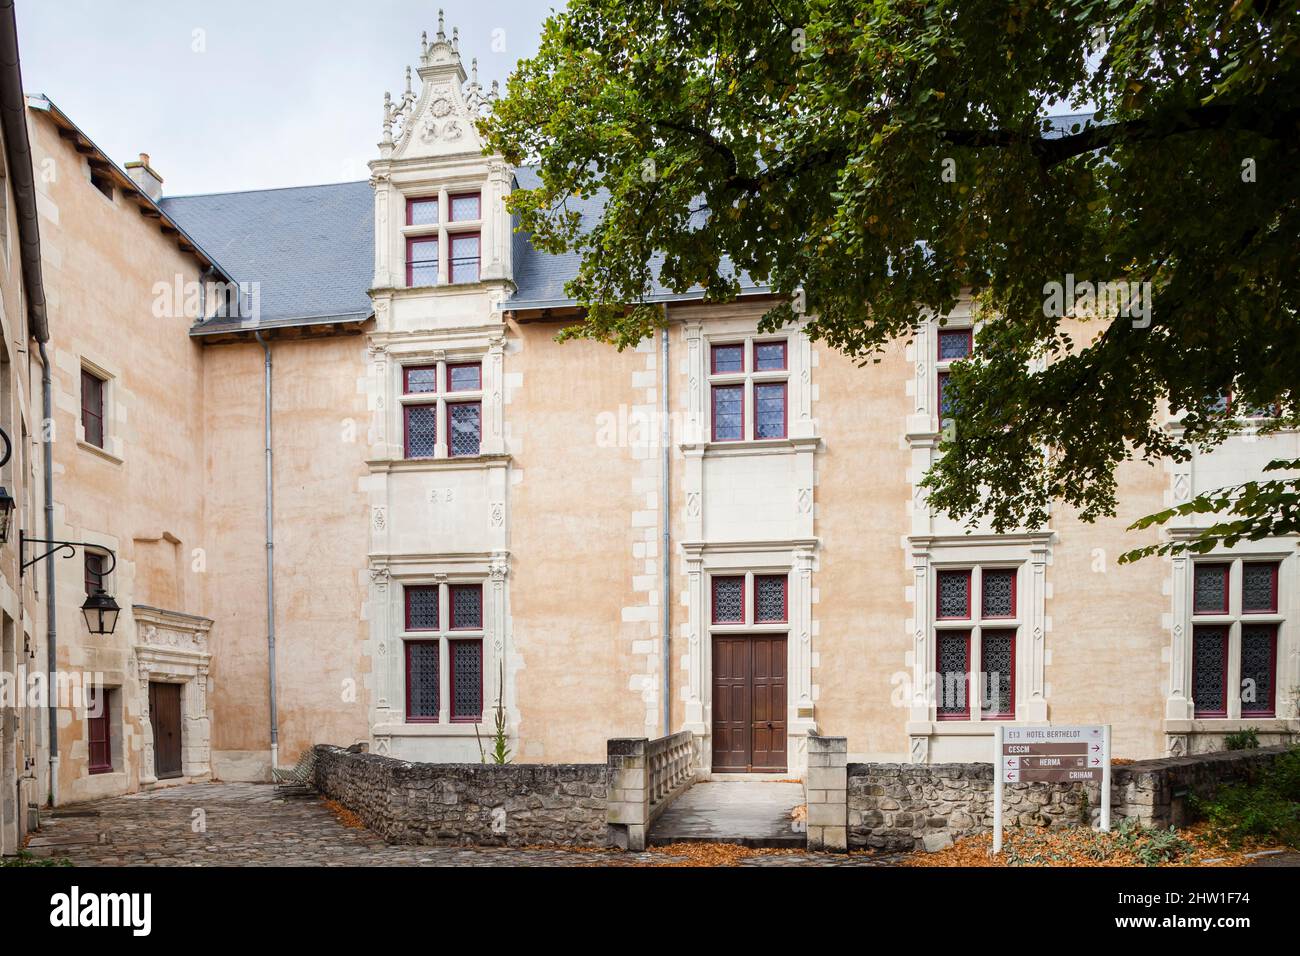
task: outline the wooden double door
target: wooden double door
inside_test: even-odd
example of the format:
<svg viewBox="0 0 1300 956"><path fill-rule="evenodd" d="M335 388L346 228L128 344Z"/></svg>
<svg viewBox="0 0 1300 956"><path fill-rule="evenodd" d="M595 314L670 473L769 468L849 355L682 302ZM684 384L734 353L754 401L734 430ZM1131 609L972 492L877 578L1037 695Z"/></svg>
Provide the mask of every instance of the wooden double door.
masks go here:
<svg viewBox="0 0 1300 956"><path fill-rule="evenodd" d="M181 696L182 684L151 682L149 686L149 710L154 739L155 775L158 779L176 778L182 775L182 719Z"/></svg>
<svg viewBox="0 0 1300 956"><path fill-rule="evenodd" d="M785 772L787 768L787 640L786 636L741 635L714 637L712 651L712 769L716 772Z"/></svg>

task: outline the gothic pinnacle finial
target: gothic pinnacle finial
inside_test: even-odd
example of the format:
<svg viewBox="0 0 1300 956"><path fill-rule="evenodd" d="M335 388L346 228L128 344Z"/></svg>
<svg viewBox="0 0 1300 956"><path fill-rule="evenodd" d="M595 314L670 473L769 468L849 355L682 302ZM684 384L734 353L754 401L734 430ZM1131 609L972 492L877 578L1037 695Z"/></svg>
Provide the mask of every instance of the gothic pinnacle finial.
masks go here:
<svg viewBox="0 0 1300 956"><path fill-rule="evenodd" d="M453 27L453 31L451 45L452 50L454 53L458 53L458 46L459 42L458 27Z"/></svg>
<svg viewBox="0 0 1300 956"><path fill-rule="evenodd" d="M408 95L412 94L412 71L410 66L408 65L405 70L406 94Z"/></svg>
<svg viewBox="0 0 1300 956"><path fill-rule="evenodd" d="M439 8L438 17L438 25L437 40L441 41L445 40L444 23L444 11Z"/></svg>
<svg viewBox="0 0 1300 956"><path fill-rule="evenodd" d="M427 58L428 52L428 48L427 31L422 31L421 36L421 55L422 59Z"/></svg>
<svg viewBox="0 0 1300 956"><path fill-rule="evenodd" d="M472 58L472 68L471 72L472 76L471 82L475 85L478 85L477 70L477 58Z"/></svg>

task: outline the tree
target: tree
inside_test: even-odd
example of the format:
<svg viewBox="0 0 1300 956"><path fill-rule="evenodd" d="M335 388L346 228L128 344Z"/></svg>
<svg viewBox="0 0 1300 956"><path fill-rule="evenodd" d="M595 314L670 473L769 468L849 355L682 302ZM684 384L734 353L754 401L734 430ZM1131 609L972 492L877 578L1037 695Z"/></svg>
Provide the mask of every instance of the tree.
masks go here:
<svg viewBox="0 0 1300 956"><path fill-rule="evenodd" d="M1300 424L1295 392L1300 359L1298 220L1300 216L1300 14L1294 4L1177 0L940 0L666 0L653 4L576 0L546 23L538 55L522 63L485 128L489 146L514 162L539 162L541 188L514 193L510 203L539 249L582 253L569 292L586 311L583 323L565 332L628 346L650 334L662 317L644 298L654 279L678 292L699 285L713 302L736 296L744 273L783 297L763 318L763 329L779 328L806 302L808 333L867 365L891 342L911 335L925 314L946 314L968 289L984 319L975 355L952 372L956 418L927 481L931 504L957 518L989 519L997 530L1044 524L1050 501L1063 500L1089 521L1115 512L1115 469L1123 460L1182 460L1232 434L1242 408L1268 409L1264 431ZM1278 461L1275 479L1191 502L1190 511L1225 511L1221 524L1190 543L1194 551L1237 539L1300 531L1299 461ZM1109 311L1062 299L1085 282L1126 294ZM568 201L601 194L607 197L600 222L585 231ZM1087 114L1062 125L1045 120L1048 105ZM1178 429L1163 424L1164 409L1182 418Z"/></svg>

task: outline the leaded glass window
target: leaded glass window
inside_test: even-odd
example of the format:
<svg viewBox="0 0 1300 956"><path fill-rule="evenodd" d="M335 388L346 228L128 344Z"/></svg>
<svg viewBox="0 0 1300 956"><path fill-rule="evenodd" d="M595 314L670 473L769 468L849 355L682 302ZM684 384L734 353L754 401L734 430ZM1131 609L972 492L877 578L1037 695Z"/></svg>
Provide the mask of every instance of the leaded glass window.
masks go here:
<svg viewBox="0 0 1300 956"><path fill-rule="evenodd" d="M462 721L479 721L482 715L482 642L477 640L458 640L450 642L451 694L451 719Z"/></svg>
<svg viewBox="0 0 1300 956"><path fill-rule="evenodd" d="M478 282L480 273L480 236L476 233L469 234L456 234L451 237L450 258L450 282L455 283L463 283Z"/></svg>
<svg viewBox="0 0 1300 956"><path fill-rule="evenodd" d="M754 397L756 421L755 428L755 439L785 438L786 428L786 382L779 383L755 383L754 388Z"/></svg>
<svg viewBox="0 0 1300 956"><path fill-rule="evenodd" d="M450 585L451 629L482 629L482 586L477 584Z"/></svg>
<svg viewBox="0 0 1300 956"><path fill-rule="evenodd" d="M970 617L970 570L954 570L952 571L938 571L936 576L938 597L937 606L937 617L945 619L964 619Z"/></svg>
<svg viewBox="0 0 1300 956"><path fill-rule="evenodd" d="M1241 636L1241 666L1242 696L1241 711L1243 715L1272 716L1275 712L1274 689L1276 666L1276 641L1278 629L1276 625L1256 625L1243 625Z"/></svg>
<svg viewBox="0 0 1300 956"><path fill-rule="evenodd" d="M477 402L448 404L449 456L456 457L478 455L480 450L481 424L481 405Z"/></svg>
<svg viewBox="0 0 1300 956"><path fill-rule="evenodd" d="M437 406L433 404L425 405L408 405L404 407L405 423L405 457L409 459L430 458L434 457L437 434Z"/></svg>
<svg viewBox="0 0 1300 956"><path fill-rule="evenodd" d="M1010 618L1015 616L1015 579L1016 573L1014 569L987 569L981 571L981 585L982 589L981 612L983 617L992 618Z"/></svg>
<svg viewBox="0 0 1300 956"><path fill-rule="evenodd" d="M408 200L407 211L408 211L407 220L408 225L438 225L438 198L425 198Z"/></svg>
<svg viewBox="0 0 1300 956"><path fill-rule="evenodd" d="M1262 563L1252 562L1242 564L1242 613L1272 613L1278 610L1277 594L1278 570L1280 566L1276 563Z"/></svg>
<svg viewBox="0 0 1300 956"><path fill-rule="evenodd" d="M729 385L725 386L715 385L712 390L713 413L712 417L713 441L736 441L743 439L743 419L744 387L740 385Z"/></svg>
<svg viewBox="0 0 1300 956"><path fill-rule="evenodd" d="M755 601L755 621L760 623L769 622L785 622L787 618L787 575L754 575Z"/></svg>
<svg viewBox="0 0 1300 956"><path fill-rule="evenodd" d="M968 656L970 634L966 631L947 631L938 633L936 647L937 713L940 718L969 717Z"/></svg>
<svg viewBox="0 0 1300 956"><path fill-rule="evenodd" d="M412 238L407 241L407 271L408 287L432 286L437 284L439 259L437 238Z"/></svg>
<svg viewBox="0 0 1300 956"><path fill-rule="evenodd" d="M950 418L955 412L955 390L950 381L949 373L941 371L938 375L938 395L940 418Z"/></svg>
<svg viewBox="0 0 1300 956"><path fill-rule="evenodd" d="M1014 717L1014 632L1009 630L981 630L981 667L983 680L981 705L984 717Z"/></svg>
<svg viewBox="0 0 1300 956"><path fill-rule="evenodd" d="M408 366L403 369L404 381L404 393L409 394L418 394L433 393L437 391L437 366Z"/></svg>
<svg viewBox="0 0 1300 956"><path fill-rule="evenodd" d="M754 365L756 371L778 371L787 369L787 361L786 344L783 340L778 342L758 342L754 344Z"/></svg>
<svg viewBox="0 0 1300 956"><path fill-rule="evenodd" d="M1229 564L1219 564L1197 563L1194 568L1194 582L1193 605L1194 613L1228 613L1228 600Z"/></svg>
<svg viewBox="0 0 1300 956"><path fill-rule="evenodd" d="M714 374L741 373L745 371L744 354L744 344L730 344L728 345L713 345L711 351L711 369Z"/></svg>
<svg viewBox="0 0 1300 956"><path fill-rule="evenodd" d="M447 391L477 391L481 389L481 365L477 363L462 363L447 366Z"/></svg>
<svg viewBox="0 0 1300 956"><path fill-rule="evenodd" d="M407 630L437 630L439 626L439 588L435 585L427 586L407 586L404 591L406 605L405 616Z"/></svg>
<svg viewBox="0 0 1300 956"><path fill-rule="evenodd" d="M714 576L712 580L712 622L717 623L744 623L744 578L740 576Z"/></svg>
<svg viewBox="0 0 1300 956"><path fill-rule="evenodd" d="M1227 711L1227 671L1228 627L1195 627L1193 633L1193 699L1196 716L1225 716Z"/></svg>
<svg viewBox="0 0 1300 956"><path fill-rule="evenodd" d="M440 647L438 641L412 641L406 643L407 669L407 721L436 721L439 717L439 661Z"/></svg>
<svg viewBox="0 0 1300 956"><path fill-rule="evenodd" d="M450 197L450 220L457 222L476 220L480 218L480 197L479 193L457 195Z"/></svg>
<svg viewBox="0 0 1300 956"><path fill-rule="evenodd" d="M972 348L972 332L968 329L940 329L938 339L938 360L942 362L962 359L970 355Z"/></svg>

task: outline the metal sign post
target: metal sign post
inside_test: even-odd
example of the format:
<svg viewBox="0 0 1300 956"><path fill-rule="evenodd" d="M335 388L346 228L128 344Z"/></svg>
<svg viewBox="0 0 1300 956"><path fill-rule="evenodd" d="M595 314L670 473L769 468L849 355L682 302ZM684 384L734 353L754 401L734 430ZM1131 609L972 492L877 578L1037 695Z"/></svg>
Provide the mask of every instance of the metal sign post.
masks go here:
<svg viewBox="0 0 1300 956"><path fill-rule="evenodd" d="M1101 796L1100 830L1109 832L1111 823L1110 767L1111 725L1064 727L1048 726L1008 728L998 724L994 734L995 756L993 854L1001 853L1003 843L1004 784L1023 782L1067 783L1096 781L1100 784Z"/></svg>

